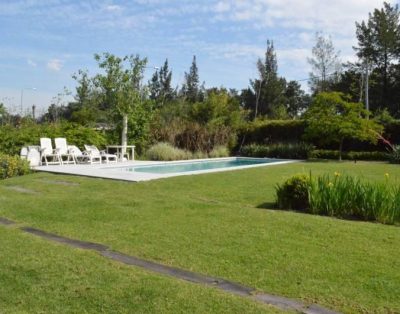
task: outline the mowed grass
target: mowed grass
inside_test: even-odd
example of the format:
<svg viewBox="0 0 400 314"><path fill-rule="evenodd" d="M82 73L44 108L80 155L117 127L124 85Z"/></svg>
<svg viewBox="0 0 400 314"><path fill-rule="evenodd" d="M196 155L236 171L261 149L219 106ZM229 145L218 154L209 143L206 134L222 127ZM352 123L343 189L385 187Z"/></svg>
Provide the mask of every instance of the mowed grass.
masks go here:
<svg viewBox="0 0 400 314"><path fill-rule="evenodd" d="M0 226L1 249L0 254L0 313L229 313L283 313L271 307L265 306L245 298L236 297L211 288L203 287L166 277L163 277L107 260L93 252L87 252L47 242L21 232Z"/></svg>
<svg viewBox="0 0 400 314"><path fill-rule="evenodd" d="M119 251L191 270L240 282L266 292L301 299L307 302L315 302L346 313L400 313L400 230L398 226L343 220L268 209L274 201L275 185L294 174L311 171L315 174L340 172L346 174L361 176L366 180L385 181L385 173L389 173L389 183L400 183L400 166L379 163L356 163L314 162L264 167L245 170L194 176L187 176L140 183L131 183L78 177L51 175L42 173L0 182L0 215L52 232L79 239L103 243ZM15 190L16 186L37 192L32 194ZM77 185L65 185L63 181L78 183Z"/></svg>

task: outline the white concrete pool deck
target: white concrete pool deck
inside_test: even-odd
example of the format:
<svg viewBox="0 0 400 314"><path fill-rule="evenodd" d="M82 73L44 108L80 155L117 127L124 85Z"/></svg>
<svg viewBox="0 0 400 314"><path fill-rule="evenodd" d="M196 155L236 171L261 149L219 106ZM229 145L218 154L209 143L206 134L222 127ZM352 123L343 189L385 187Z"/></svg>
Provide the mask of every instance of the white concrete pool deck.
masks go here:
<svg viewBox="0 0 400 314"><path fill-rule="evenodd" d="M146 181L164 178L187 175L192 175L235 170L270 166L298 162L298 160L278 160L272 163L258 164L226 168L222 168L197 171L170 173L163 174L140 172L132 172L123 169L126 168L137 166L157 165L168 164L175 164L193 162L217 160L220 161L236 159L236 157L230 157L228 158L198 159L194 160L187 160L163 162L157 161L129 161L110 164L95 164L59 165L39 166L34 168L35 171L39 171L62 174L74 175L92 177L118 180L129 181L133 182Z"/></svg>

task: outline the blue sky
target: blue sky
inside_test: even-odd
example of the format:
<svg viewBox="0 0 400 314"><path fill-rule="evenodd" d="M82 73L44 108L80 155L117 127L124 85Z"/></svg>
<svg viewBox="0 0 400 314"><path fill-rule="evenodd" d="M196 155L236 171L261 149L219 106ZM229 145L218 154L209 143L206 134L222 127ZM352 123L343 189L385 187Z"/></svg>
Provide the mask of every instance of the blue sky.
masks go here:
<svg viewBox="0 0 400 314"><path fill-rule="evenodd" d="M94 53L110 52L120 56L137 53L148 58L150 66L160 66L167 57L173 72L174 84L181 84L185 72L189 68L193 55L197 56L200 78L208 87L219 86L241 89L248 86L249 79L256 76L256 59L264 55L267 39L273 39L277 53L279 73L289 79L302 79L307 77L310 70L307 60L311 53L316 31L321 31L330 36L336 48L341 51L342 61L355 60L352 48L355 43L355 21L366 20L373 9L382 6L383 0L212 0L205 1L197 0L94 0L83 1L51 0L0 0L0 100L13 110L19 110L22 89L24 89L23 106L28 109L33 103L42 108L47 107L56 96L66 88L74 92L74 82L71 76L80 69L88 69L93 75L97 70L93 57ZM147 79L151 76L153 70L147 69ZM67 97L62 96L62 101L67 101Z"/></svg>

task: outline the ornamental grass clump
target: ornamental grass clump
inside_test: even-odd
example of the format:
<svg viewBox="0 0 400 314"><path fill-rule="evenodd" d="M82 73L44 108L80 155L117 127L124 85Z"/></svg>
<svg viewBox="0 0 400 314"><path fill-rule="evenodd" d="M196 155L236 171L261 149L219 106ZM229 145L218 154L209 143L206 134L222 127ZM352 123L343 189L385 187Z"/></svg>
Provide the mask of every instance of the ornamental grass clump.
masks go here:
<svg viewBox="0 0 400 314"><path fill-rule="evenodd" d="M307 200L303 202L308 205L304 211L314 214L332 216L341 218L365 220L370 221L376 221L387 224L400 223L400 186L396 185L391 185L388 181L388 174L385 174L386 178L386 183L367 182L355 177L343 175L335 172L334 176L329 175L325 175L314 177L310 174L306 181L298 182L298 187L292 187L293 190L301 189L304 190L304 182L307 184L307 194L303 193L303 195L307 195ZM292 205L298 202L296 193L289 204L287 198L282 201L282 188L293 182L293 178L299 178L297 176L290 179L276 189L278 207L284 209L297 209Z"/></svg>
<svg viewBox="0 0 400 314"><path fill-rule="evenodd" d="M149 148L146 153L146 155L147 159L157 161L168 161L181 160L190 159L192 155L188 151L177 148L168 143L157 143Z"/></svg>

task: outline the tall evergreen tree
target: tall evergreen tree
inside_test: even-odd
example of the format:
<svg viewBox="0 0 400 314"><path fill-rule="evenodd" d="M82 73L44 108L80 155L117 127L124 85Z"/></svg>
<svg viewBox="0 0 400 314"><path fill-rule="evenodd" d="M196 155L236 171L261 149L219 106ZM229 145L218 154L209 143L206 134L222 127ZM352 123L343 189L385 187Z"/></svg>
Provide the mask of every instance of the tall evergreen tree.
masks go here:
<svg viewBox="0 0 400 314"><path fill-rule="evenodd" d="M394 85L391 82L391 71L396 63L400 61L400 14L398 5L393 6L389 3L385 2L382 9L376 9L370 14L367 22L356 23L356 34L358 41L358 45L355 49L360 60L364 63L369 63L373 69L373 75L377 75L380 83L380 89L379 96L380 104L372 104L375 108L380 106L387 107L393 106L395 102L400 103L392 98Z"/></svg>
<svg viewBox="0 0 400 314"><path fill-rule="evenodd" d="M339 52L336 51L333 45L332 41L330 37L325 37L320 33L316 32L316 43L312 50L312 57L307 59L312 68L312 72L310 72L310 79L309 83L310 87L314 94L321 92L331 91L332 85L337 81L341 71L341 63L339 57Z"/></svg>
<svg viewBox="0 0 400 314"><path fill-rule="evenodd" d="M199 98L200 94L199 81L198 68L196 62L196 56L193 56L193 58L189 73L185 72L185 81L182 89L185 96L188 101L192 102L196 102Z"/></svg>
<svg viewBox="0 0 400 314"><path fill-rule="evenodd" d="M285 79L278 76L277 70L278 70L276 53L274 48L273 41L267 40L267 48L264 60L259 59L257 62L257 66L259 74L259 78L249 82L255 95L254 117L261 115L268 115L273 117L275 112L278 111L279 107L284 105L284 95L286 83Z"/></svg>
<svg viewBox="0 0 400 314"><path fill-rule="evenodd" d="M171 85L172 79L172 72L173 71L169 70L168 63L168 59L166 59L163 66L161 68L159 74L160 91L160 95L161 105L163 105L165 101L170 100L172 99L174 95L174 91Z"/></svg>
<svg viewBox="0 0 400 314"><path fill-rule="evenodd" d="M161 92L160 74L159 73L157 69L152 76L151 80L148 83L149 90L150 94L150 99L158 101L157 100L159 99Z"/></svg>

